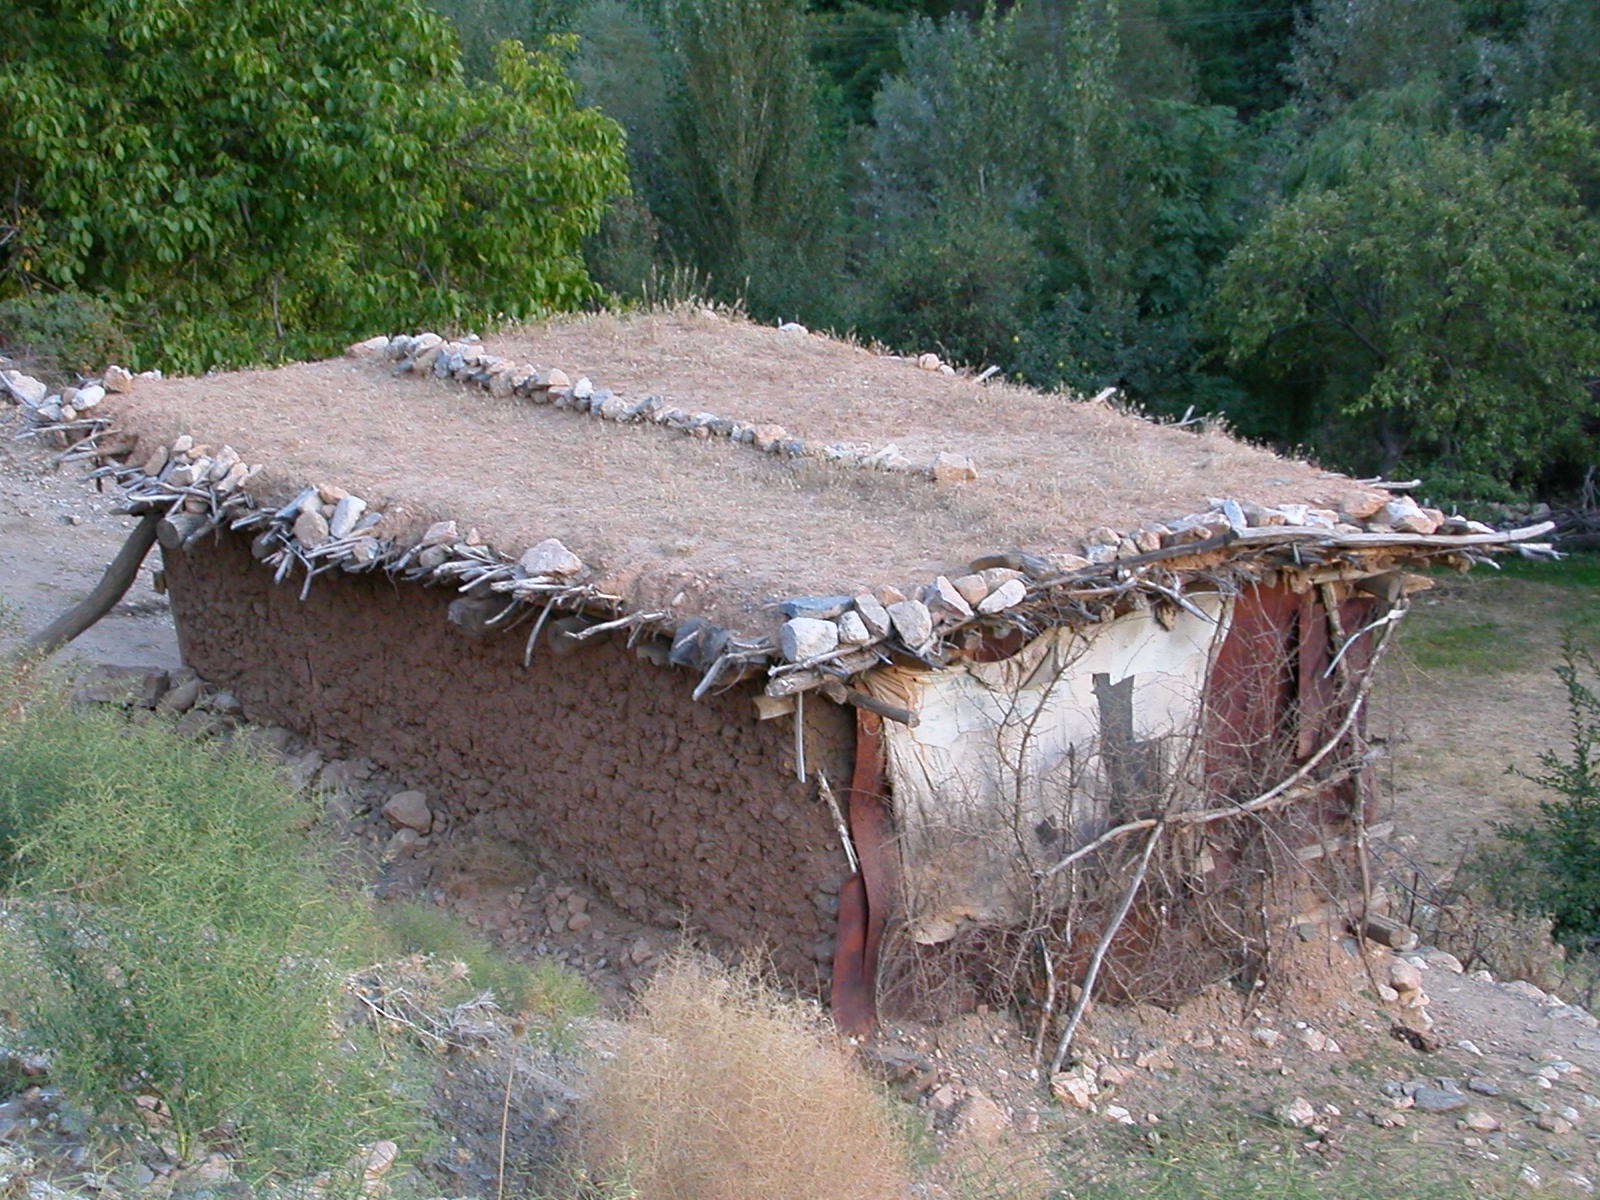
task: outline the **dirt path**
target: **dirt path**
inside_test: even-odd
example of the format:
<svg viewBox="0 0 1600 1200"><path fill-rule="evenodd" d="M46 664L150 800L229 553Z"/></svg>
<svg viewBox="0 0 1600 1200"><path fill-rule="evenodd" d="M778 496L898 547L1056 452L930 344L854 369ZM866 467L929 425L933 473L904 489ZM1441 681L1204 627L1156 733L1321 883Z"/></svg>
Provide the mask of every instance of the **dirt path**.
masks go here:
<svg viewBox="0 0 1600 1200"><path fill-rule="evenodd" d="M82 485L71 467L55 471L48 455L30 442L14 440L20 426L8 406L0 409L0 639L9 641L20 631L34 631L79 600L91 589L134 525L133 518L112 513L113 500ZM172 667L180 663L166 598L152 589L152 571L160 562L153 553L133 588L115 610L71 645L65 655L85 662Z"/></svg>

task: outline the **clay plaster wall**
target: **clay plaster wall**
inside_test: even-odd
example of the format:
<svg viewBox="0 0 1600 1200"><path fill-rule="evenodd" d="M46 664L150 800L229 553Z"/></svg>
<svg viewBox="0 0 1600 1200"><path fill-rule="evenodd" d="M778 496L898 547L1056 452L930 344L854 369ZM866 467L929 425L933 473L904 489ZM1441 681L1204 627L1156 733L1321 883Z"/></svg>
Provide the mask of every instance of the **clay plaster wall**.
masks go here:
<svg viewBox="0 0 1600 1200"><path fill-rule="evenodd" d="M232 536L165 558L183 658L206 678L234 689L252 721L282 724L311 736L323 751L366 754L442 799L457 823L467 819L520 846L559 876L581 878L637 919L661 923L680 914L715 944L768 946L780 968L805 980L825 978L842 859L826 811L794 776L792 723L754 720L751 684L692 703L692 679L682 671L649 664L621 645L602 645L563 657L540 653L529 670L522 667L523 635L475 640L445 621L451 591L396 583L382 576L332 572L316 580L302 603L298 581L276 586L240 537ZM806 705L808 767L848 780L854 747L853 715L828 703Z"/></svg>

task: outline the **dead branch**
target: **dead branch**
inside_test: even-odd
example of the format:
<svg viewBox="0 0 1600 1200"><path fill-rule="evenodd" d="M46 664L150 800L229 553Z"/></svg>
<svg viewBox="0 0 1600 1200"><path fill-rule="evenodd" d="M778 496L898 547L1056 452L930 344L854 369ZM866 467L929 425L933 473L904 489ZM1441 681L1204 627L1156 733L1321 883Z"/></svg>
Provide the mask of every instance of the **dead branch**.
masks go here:
<svg viewBox="0 0 1600 1200"><path fill-rule="evenodd" d="M1118 905L1097 943L1080 986L1080 990L1067 1023L1060 1036L1046 1078L1052 1077L1059 1072L1089 1004L1092 992L1110 945L1121 928L1146 877L1153 852L1165 828L1164 820L1158 819L1151 828L1133 876Z"/></svg>
<svg viewBox="0 0 1600 1200"><path fill-rule="evenodd" d="M34 656L47 657L94 625L118 603L136 580L140 566L156 541L158 524L163 518L158 511L144 515L92 591L81 601L28 639L14 658Z"/></svg>

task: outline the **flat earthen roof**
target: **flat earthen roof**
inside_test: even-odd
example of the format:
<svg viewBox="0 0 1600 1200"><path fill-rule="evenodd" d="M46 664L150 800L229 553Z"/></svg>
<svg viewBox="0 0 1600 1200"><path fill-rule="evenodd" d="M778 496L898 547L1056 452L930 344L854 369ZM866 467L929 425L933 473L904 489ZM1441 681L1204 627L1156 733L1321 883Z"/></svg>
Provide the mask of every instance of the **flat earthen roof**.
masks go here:
<svg viewBox="0 0 1600 1200"><path fill-rule="evenodd" d="M341 487L388 514L383 533L404 539L447 517L512 557L546 538L557 537L593 570L601 587L638 608L669 607L738 629L768 629L773 617L754 615L785 596L854 592L885 583L921 583L998 550L1081 551L1087 533L1101 526L1122 531L1204 510L1214 496L1259 504L1335 505L1355 484L1216 432L1161 426L1100 404L946 374L815 334L782 331L698 309L666 314L574 318L489 337L484 352L593 383L630 403L655 395L687 413L709 413L746 426L783 426L786 438L872 451L891 443L917 464L943 453L970 458L976 479L937 483L924 474L770 453L728 437L694 437L662 424L608 420L430 375L399 374L386 354L187 379L149 380L102 402L101 413L140 439L131 462L184 434L266 466L247 486L260 499L289 498L309 483Z"/></svg>

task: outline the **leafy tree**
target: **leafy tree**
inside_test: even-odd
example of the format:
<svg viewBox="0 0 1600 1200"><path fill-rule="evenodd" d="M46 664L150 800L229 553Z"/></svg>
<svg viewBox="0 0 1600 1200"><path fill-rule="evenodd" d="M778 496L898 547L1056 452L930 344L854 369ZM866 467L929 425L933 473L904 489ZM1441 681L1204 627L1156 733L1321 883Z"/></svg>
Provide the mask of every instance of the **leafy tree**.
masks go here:
<svg viewBox="0 0 1600 1200"><path fill-rule="evenodd" d="M469 78L494 79L496 48L503 40L516 40L528 45L541 45L551 35L573 32L571 5L560 0L427 0L430 7L450 20L456 31L464 70Z"/></svg>
<svg viewBox="0 0 1600 1200"><path fill-rule="evenodd" d="M1317 401L1327 434L1341 422L1365 433L1343 449L1355 463L1388 472L1405 465L1467 487L1527 483L1558 457L1582 452L1597 405L1585 383L1600 365L1596 218L1578 204L1575 181L1600 161L1600 132L1568 110L1541 113L1491 149L1460 132L1428 133L1380 128L1372 132L1363 158L1334 183L1307 186L1275 210L1231 253L1221 269L1214 308L1235 363L1258 359L1278 371L1312 370L1320 383Z"/></svg>
<svg viewBox="0 0 1600 1200"><path fill-rule="evenodd" d="M1508 89L1518 109L1524 111L1564 96L1592 121L1600 121L1600 73L1595 64L1600 61L1600 6L1589 0L1529 0L1527 19L1515 44L1508 72Z"/></svg>
<svg viewBox="0 0 1600 1200"><path fill-rule="evenodd" d="M909 349L940 345L960 359L1001 364L1039 384L1096 387L1115 382L1178 405L1195 400L1201 331L1193 317L1211 267L1236 237L1236 192L1249 156L1231 112L1189 103L1188 57L1160 34L1151 5L1090 0L1036 0L1000 15L911 24L903 40L904 73L887 81L878 98L870 165L876 249L867 270L867 331Z"/></svg>
<svg viewBox="0 0 1600 1200"><path fill-rule="evenodd" d="M798 0L660 0L660 29L667 64L671 125L666 151L668 182L655 208L665 227L670 248L711 274L716 288L745 293L753 309L764 314L789 311L828 290L809 287L819 259L826 261L839 207L836 171L819 111L814 70L806 56L804 12Z"/></svg>
<svg viewBox="0 0 1600 1200"><path fill-rule="evenodd" d="M1467 49L1463 17L1458 0L1315 0L1298 16L1289 69L1299 107L1323 120L1370 93L1431 81L1451 80L1467 66L1462 57Z"/></svg>
<svg viewBox="0 0 1600 1200"><path fill-rule="evenodd" d="M187 369L324 352L354 336L397 325L473 322L578 304L594 292L581 259L581 238L597 225L607 198L625 188L621 132L598 112L580 108L557 55L502 46L494 83L464 84L449 27L414 0L334 0L314 7L285 0L193 0L130 5L117 0L17 0L0 56L0 180L13 233L0 247L0 296L70 288L115 303L134 330L136 360Z"/></svg>
<svg viewBox="0 0 1600 1200"><path fill-rule="evenodd" d="M1241 118L1250 119L1280 107L1289 97L1289 83L1284 70L1294 29L1294 7L1261 4L1256 0L1161 0L1160 14L1174 41L1187 50L1195 61L1197 82L1201 96L1208 103L1234 109Z"/></svg>

